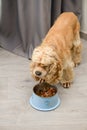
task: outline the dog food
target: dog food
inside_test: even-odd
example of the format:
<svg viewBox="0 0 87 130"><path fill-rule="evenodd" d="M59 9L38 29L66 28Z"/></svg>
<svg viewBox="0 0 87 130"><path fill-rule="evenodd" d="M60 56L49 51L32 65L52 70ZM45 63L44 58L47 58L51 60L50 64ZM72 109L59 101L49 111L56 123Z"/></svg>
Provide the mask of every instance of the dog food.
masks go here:
<svg viewBox="0 0 87 130"><path fill-rule="evenodd" d="M55 95L57 91L57 88L54 86L52 86L47 83L39 83L41 84L37 84L34 88L34 92L39 96L44 97L50 97Z"/></svg>

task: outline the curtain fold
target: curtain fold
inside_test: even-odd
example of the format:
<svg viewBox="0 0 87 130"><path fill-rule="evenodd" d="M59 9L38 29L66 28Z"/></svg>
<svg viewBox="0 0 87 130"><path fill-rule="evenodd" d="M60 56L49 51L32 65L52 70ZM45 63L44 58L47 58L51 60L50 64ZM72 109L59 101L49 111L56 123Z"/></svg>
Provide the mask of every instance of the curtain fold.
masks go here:
<svg viewBox="0 0 87 130"><path fill-rule="evenodd" d="M67 3L67 0L2 0L1 18L0 25L0 45L4 48L12 52L25 57L30 58L31 58L32 52L35 47L39 45L44 38L50 28L53 24L56 18L63 12L70 11L68 12L73 11L78 17L80 21L81 17L81 0L69 0Z"/></svg>

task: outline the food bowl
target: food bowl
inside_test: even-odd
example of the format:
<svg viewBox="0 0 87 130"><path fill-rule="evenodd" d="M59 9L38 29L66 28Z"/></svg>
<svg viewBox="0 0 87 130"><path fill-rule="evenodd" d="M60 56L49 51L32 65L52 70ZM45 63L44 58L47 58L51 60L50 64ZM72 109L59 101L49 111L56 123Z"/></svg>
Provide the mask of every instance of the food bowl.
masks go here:
<svg viewBox="0 0 87 130"><path fill-rule="evenodd" d="M30 105L34 108L38 110L44 111L48 111L52 110L56 108L60 105L60 99L58 95L58 91L57 87L51 85L45 82L44 83L40 83L34 86L33 91L33 93L30 99Z"/></svg>

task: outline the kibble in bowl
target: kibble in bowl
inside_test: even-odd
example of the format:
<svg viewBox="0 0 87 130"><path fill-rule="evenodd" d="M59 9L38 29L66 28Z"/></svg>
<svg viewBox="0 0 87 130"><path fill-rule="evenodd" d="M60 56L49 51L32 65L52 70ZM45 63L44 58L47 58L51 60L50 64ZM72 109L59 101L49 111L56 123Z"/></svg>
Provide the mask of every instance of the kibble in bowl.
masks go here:
<svg viewBox="0 0 87 130"><path fill-rule="evenodd" d="M60 99L58 95L58 91L57 87L51 85L45 82L41 83L40 83L34 86L33 89L33 93L30 99L30 103L32 107L38 110L47 111L52 110L56 108L60 105Z"/></svg>
<svg viewBox="0 0 87 130"><path fill-rule="evenodd" d="M45 97L50 97L54 96L57 92L57 88L56 87L44 82L45 83L40 83L36 85L33 89L34 93L38 95L38 96Z"/></svg>

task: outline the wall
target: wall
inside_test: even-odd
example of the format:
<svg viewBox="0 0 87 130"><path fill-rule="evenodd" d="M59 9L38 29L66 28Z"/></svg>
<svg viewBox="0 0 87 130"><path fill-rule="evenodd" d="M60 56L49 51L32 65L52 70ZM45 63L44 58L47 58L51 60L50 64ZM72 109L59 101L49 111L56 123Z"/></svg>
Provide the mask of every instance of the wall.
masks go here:
<svg viewBox="0 0 87 130"><path fill-rule="evenodd" d="M81 32L85 33L86 35L87 33L87 0L82 0L83 4L82 2L82 19L81 28Z"/></svg>

